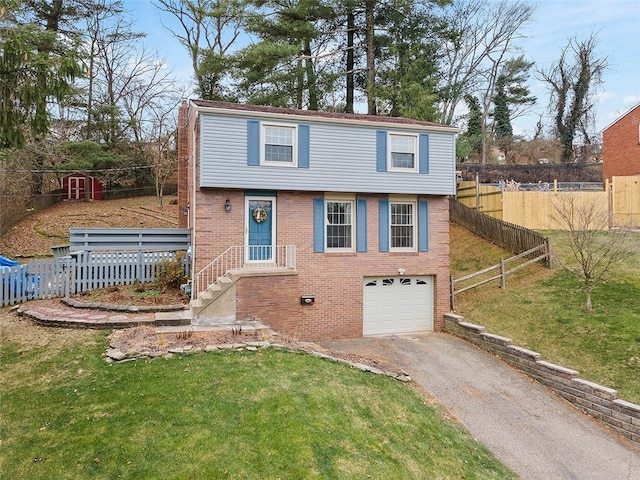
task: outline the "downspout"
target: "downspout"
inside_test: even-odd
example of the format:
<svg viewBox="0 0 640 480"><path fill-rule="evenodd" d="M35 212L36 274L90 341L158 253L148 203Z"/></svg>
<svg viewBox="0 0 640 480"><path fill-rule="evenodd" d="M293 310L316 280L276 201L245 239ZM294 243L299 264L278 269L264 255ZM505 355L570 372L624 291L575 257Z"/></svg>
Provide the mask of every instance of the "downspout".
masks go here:
<svg viewBox="0 0 640 480"><path fill-rule="evenodd" d="M197 109L192 109L192 105L189 104L188 118L191 119L191 111L195 112L193 125L189 125L188 128L192 129L191 141L191 151L189 156L192 164L191 198L188 221L191 228L191 239L192 285L191 298L194 299L195 290L193 284L194 277L197 273L195 268L196 262L196 227L197 229L195 218L197 208L196 201L197 196L196 191L197 188L196 183L197 178L196 171L199 164L198 160L199 150L195 148L199 141L200 129L196 128L199 116Z"/></svg>

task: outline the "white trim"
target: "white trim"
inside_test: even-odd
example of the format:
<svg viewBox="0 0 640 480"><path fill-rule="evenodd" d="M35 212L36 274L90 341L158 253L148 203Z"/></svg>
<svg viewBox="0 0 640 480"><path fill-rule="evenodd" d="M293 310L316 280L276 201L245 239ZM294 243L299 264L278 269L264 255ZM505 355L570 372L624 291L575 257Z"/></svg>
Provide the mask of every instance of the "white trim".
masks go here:
<svg viewBox="0 0 640 480"><path fill-rule="evenodd" d="M325 252L329 253L334 252L353 252L357 249L355 247L356 239L355 233L356 227L356 199L354 194L341 194L329 195L325 194L323 209L324 221L324 244ZM329 226L328 219L327 205L329 202L336 203L351 203L351 220L350 224L351 228L351 247L330 247L327 245L328 227Z"/></svg>
<svg viewBox="0 0 640 480"><path fill-rule="evenodd" d="M417 133L395 132L389 131L387 134L387 170L391 172L418 172L419 152L419 138ZM412 168L394 167L392 163L392 149L391 145L392 141L392 137L409 137L413 139L414 143L414 152L413 150L414 158L414 164Z"/></svg>
<svg viewBox="0 0 640 480"><path fill-rule="evenodd" d="M418 251L418 247L417 243L418 239L417 231L418 227L417 222L417 197L415 196L408 197L402 196L389 196L389 217L388 221L389 227L389 252L414 252ZM393 247L391 232L393 226L392 221L392 204L407 204L412 205L412 210L411 214L412 222L412 247Z"/></svg>
<svg viewBox="0 0 640 480"><path fill-rule="evenodd" d="M245 247L249 247L249 202L254 200L267 201L272 201L271 226L271 244L274 248L276 244L276 203L277 197L273 196L245 196L244 209L244 224L245 228L244 243ZM273 263L273 248L272 250L272 258L264 260L249 260L249 248L245 248L245 261L248 263Z"/></svg>
<svg viewBox="0 0 640 480"><path fill-rule="evenodd" d="M270 166L291 167L297 168L298 160L298 128L297 124L285 123L278 123L260 122L260 165ZM265 152L266 142L266 136L265 132L266 128L276 128L292 130L292 161L290 162L267 161Z"/></svg>

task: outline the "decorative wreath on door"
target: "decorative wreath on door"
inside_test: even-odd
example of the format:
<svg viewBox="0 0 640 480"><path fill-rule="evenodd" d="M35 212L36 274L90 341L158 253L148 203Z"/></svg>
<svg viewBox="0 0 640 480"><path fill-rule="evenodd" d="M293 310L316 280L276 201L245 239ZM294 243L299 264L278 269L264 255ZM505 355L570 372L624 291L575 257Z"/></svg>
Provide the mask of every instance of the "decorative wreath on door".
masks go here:
<svg viewBox="0 0 640 480"><path fill-rule="evenodd" d="M259 207L254 209L252 215L254 219L257 223L261 223L265 221L267 219L268 215L266 210L262 207Z"/></svg>

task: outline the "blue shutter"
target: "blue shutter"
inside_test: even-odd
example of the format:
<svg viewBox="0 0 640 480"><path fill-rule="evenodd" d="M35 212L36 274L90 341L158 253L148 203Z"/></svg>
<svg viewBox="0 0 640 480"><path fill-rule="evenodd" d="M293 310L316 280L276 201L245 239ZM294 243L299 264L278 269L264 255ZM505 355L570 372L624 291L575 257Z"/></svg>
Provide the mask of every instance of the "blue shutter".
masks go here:
<svg viewBox="0 0 640 480"><path fill-rule="evenodd" d="M419 174L429 174L429 134L419 134Z"/></svg>
<svg viewBox="0 0 640 480"><path fill-rule="evenodd" d="M424 201L420 201L418 204L418 251L423 252L428 251L428 202Z"/></svg>
<svg viewBox="0 0 640 480"><path fill-rule="evenodd" d="M260 125L259 121L253 120L247 120L247 165L254 166L258 166L260 163Z"/></svg>
<svg viewBox="0 0 640 480"><path fill-rule="evenodd" d="M317 253L324 252L324 247L325 243L324 238L324 199L320 198L313 198L313 218L314 230L313 234L314 250Z"/></svg>
<svg viewBox="0 0 640 480"><path fill-rule="evenodd" d="M379 251L384 252L389 252L389 204L388 200L379 200Z"/></svg>
<svg viewBox="0 0 640 480"><path fill-rule="evenodd" d="M357 252L367 252L367 201L363 199L358 199L356 203L356 219L357 223L356 230L356 248Z"/></svg>
<svg viewBox="0 0 640 480"><path fill-rule="evenodd" d="M376 170L379 172L387 172L387 132L379 130L376 133Z"/></svg>
<svg viewBox="0 0 640 480"><path fill-rule="evenodd" d="M309 125L304 125L300 124L302 125L298 125L298 168L309 168L310 144L309 137L310 129Z"/></svg>

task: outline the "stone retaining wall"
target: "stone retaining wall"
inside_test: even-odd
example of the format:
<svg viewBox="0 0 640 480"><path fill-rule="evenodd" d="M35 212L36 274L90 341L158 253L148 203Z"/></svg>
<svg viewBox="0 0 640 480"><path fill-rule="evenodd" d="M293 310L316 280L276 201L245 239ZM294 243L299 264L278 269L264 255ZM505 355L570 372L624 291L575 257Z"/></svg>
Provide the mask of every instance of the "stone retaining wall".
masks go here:
<svg viewBox="0 0 640 480"><path fill-rule="evenodd" d="M602 421L613 430L621 434L635 443L640 444L640 406L617 398L617 391L579 378L577 371L542 360L540 354L512 344L512 339L485 332L485 327L464 321L464 317L451 313L445 315L444 331L462 338L499 357L512 366L522 371L549 388L587 414Z"/></svg>

